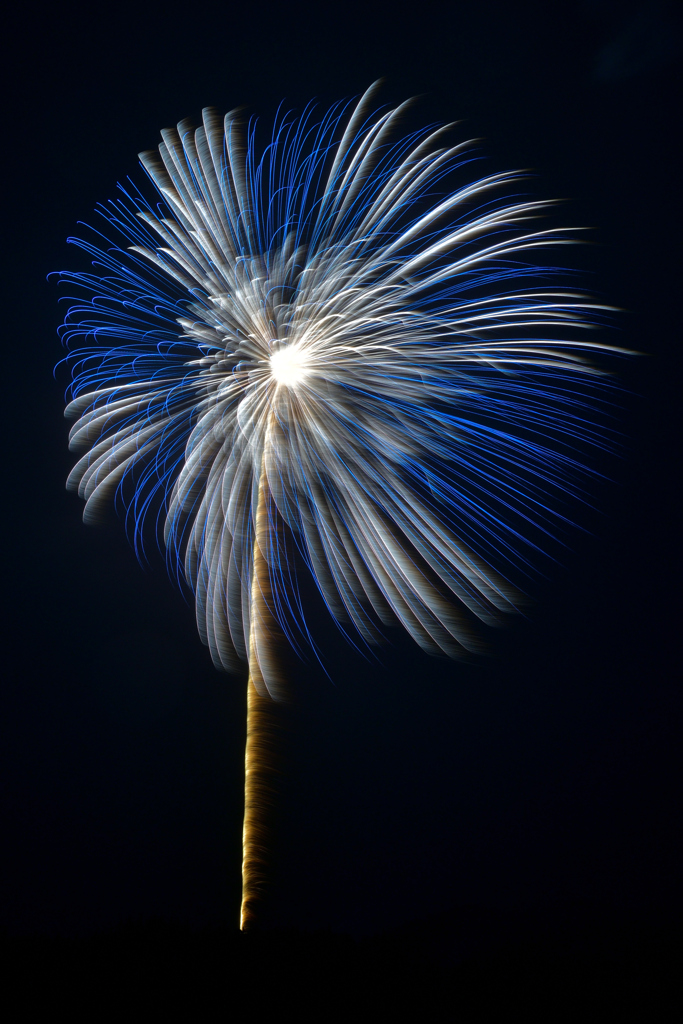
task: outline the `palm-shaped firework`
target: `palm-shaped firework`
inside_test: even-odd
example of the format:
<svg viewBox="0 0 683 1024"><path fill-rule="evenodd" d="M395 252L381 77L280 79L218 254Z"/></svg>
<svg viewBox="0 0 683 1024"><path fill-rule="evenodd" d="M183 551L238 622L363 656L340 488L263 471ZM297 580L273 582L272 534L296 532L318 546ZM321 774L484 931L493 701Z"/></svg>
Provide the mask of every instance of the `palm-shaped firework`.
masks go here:
<svg viewBox="0 0 683 1024"><path fill-rule="evenodd" d="M101 210L110 224L106 244L77 241L95 257L94 274L65 274L89 295L70 309L64 334L87 339L71 355L74 365L71 447L85 452L68 481L86 500L86 521L115 495L124 501L137 546L147 509L164 506L166 551L181 566L196 595L198 629L216 665L232 671L248 660L248 731L242 922L248 923L264 882L271 766L269 708L283 694L273 639L277 633L306 635L293 566L297 548L335 619L372 644L385 626L400 622L425 650L453 655L476 644L470 622L492 622L516 603L512 588L494 569L524 562L524 526L549 530L553 511L582 472L571 451L574 441L591 439L583 382L594 372L584 357L599 344L578 338L578 328L591 326L597 308L573 293L533 288L539 269L527 262L529 251L567 240L558 231L530 231L520 226L540 213L546 202L495 198L522 174L491 174L437 198L439 181L473 158L471 144L447 145L445 127L392 140L403 107L371 117L372 88L350 112L340 104L317 123L311 107L299 118L279 117L269 147L257 158L253 128L244 136L236 115L205 110L202 127L162 131L160 150L140 157L162 199L155 207L134 191ZM112 226L126 238L127 251L109 242Z"/></svg>

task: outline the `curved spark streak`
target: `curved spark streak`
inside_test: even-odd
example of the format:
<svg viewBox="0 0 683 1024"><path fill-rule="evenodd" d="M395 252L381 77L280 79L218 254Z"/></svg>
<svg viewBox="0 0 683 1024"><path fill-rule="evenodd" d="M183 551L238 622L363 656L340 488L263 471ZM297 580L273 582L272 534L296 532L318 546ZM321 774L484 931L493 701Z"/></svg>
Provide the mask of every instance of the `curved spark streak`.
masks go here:
<svg viewBox="0 0 683 1024"><path fill-rule="evenodd" d="M235 112L222 119L209 108L196 131L186 120L163 133L158 152L140 156L163 201L156 209L135 192L102 209L109 223L133 244L125 251L76 239L95 258L96 274L64 274L92 296L72 307L65 321L65 339L86 335L88 344L69 355L74 365L71 448L83 452L67 483L86 499L85 518L92 521L115 493L125 499L137 546L146 514L160 494L165 500L164 538L171 558L178 558L196 595L198 628L217 665L232 670L253 646L254 539L257 496L267 493L269 526L262 547L275 616L292 640L292 618L305 630L292 568L292 541L302 554L332 615L372 644L383 626L400 622L425 650L452 655L478 645L469 621L493 622L516 605L514 589L489 564L524 566L525 530L552 532L558 504L578 489L583 470L571 446L602 441L585 397L597 372L587 359L606 347L579 337L579 329L592 327L600 307L569 291L525 288L543 272L525 261L535 250L570 241L559 231L520 229L551 204L495 198L495 190L516 184L519 171L483 176L433 203L439 181L471 160L471 144L445 145L443 127L389 142L402 108L370 117L373 86L350 113L337 105L316 125L309 107L300 118L280 117L268 147L258 160L252 129L245 141ZM278 676L265 653L256 651L259 668L251 676L261 695L278 695ZM125 480L132 475L136 493L126 500Z"/></svg>

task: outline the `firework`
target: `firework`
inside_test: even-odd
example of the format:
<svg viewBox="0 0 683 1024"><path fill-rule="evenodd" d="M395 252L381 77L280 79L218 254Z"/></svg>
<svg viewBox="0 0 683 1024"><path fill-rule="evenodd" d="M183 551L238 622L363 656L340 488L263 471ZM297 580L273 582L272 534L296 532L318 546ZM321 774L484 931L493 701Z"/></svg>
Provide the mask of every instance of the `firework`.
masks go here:
<svg viewBox="0 0 683 1024"><path fill-rule="evenodd" d="M136 548L142 553L143 524L150 509L161 515L167 556L194 591L199 631L217 666L232 671L249 662L243 924L262 888L268 835L263 809L271 798L269 701L284 696L274 637L284 634L295 646L308 637L295 574L297 559L307 565L333 618L356 643L375 644L385 628L400 623L423 649L452 656L478 647L476 619L493 624L518 601L509 579L525 570L539 537L553 533L568 495L577 493L584 471L575 448L602 441L586 398L598 372L586 358L605 346L589 338L600 308L580 295L548 286L558 272L534 265L534 252L571 240L559 229L531 230L530 222L551 204L520 195L522 172L492 173L446 188L473 159L472 142L449 143L450 125L395 138L406 105L373 115L373 86L354 107L337 105L318 121L311 106L300 117L279 114L269 143L259 156L255 125L206 109L198 129L185 122L163 133L159 150L140 157L159 194L154 204L132 187L101 210L109 227L93 241L75 240L93 256L94 272L63 275L86 295L69 310L64 329L73 367L71 448L83 452L68 481L86 501L85 520L94 522L112 497L123 503Z"/></svg>

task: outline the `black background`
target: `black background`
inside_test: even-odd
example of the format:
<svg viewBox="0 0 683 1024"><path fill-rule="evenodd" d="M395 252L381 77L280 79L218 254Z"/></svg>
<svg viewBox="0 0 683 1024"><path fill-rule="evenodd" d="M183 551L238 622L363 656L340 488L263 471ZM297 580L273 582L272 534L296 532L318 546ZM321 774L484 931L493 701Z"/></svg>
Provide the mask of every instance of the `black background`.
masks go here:
<svg viewBox="0 0 683 1024"><path fill-rule="evenodd" d="M0 923L10 935L89 936L128 922L154 919L196 928L236 928L239 909L245 696L243 681L217 674L197 637L192 613L157 562L143 572L117 523L95 530L82 525L80 501L63 490L71 464L62 412L66 377L51 374L59 352L57 288L45 280L50 271L84 266L64 240L129 173L140 181L136 153L156 146L160 129L211 104L225 110L242 104L268 121L282 98L297 108L315 96L325 106L385 77L382 101L392 104L419 93L424 120L464 119L463 134L484 138L492 170L533 167L539 195L566 197L565 222L592 226L595 246L568 253L567 262L586 269L586 283L624 311L614 341L646 354L623 366L623 454L601 467L608 476L571 539L572 552L536 586L531 611L493 639L491 657L466 665L431 660L397 633L377 664L363 662L315 610L313 618L332 682L313 663L293 665L276 882L268 919L276 929L327 930L360 938L439 918L442 948L466 955L483 939L477 928L453 923L531 914L564 921L570 906L584 921L660 918L680 909L679 743L681 699L674 564L680 279L677 209L680 30L672 5L630 2L347 4L212 4L31 6L5 17L4 210L3 401L3 517L2 848Z"/></svg>

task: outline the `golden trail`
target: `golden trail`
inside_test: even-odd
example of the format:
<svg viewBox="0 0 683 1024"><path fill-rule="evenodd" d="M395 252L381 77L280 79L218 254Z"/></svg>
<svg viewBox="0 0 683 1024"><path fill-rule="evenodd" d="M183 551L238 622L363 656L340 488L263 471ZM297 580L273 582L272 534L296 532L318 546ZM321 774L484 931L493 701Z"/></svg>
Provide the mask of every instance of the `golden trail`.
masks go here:
<svg viewBox="0 0 683 1024"><path fill-rule="evenodd" d="M244 931L254 924L258 916L258 905L264 898L267 889L272 847L272 816L275 794L277 748L277 707L265 686L261 666L267 663L273 668L275 627L272 610L268 565L264 554L268 540L267 484L262 470L259 486L255 527L249 648L249 675L247 687L247 731L245 761L245 807L243 831L242 892L240 927Z"/></svg>

